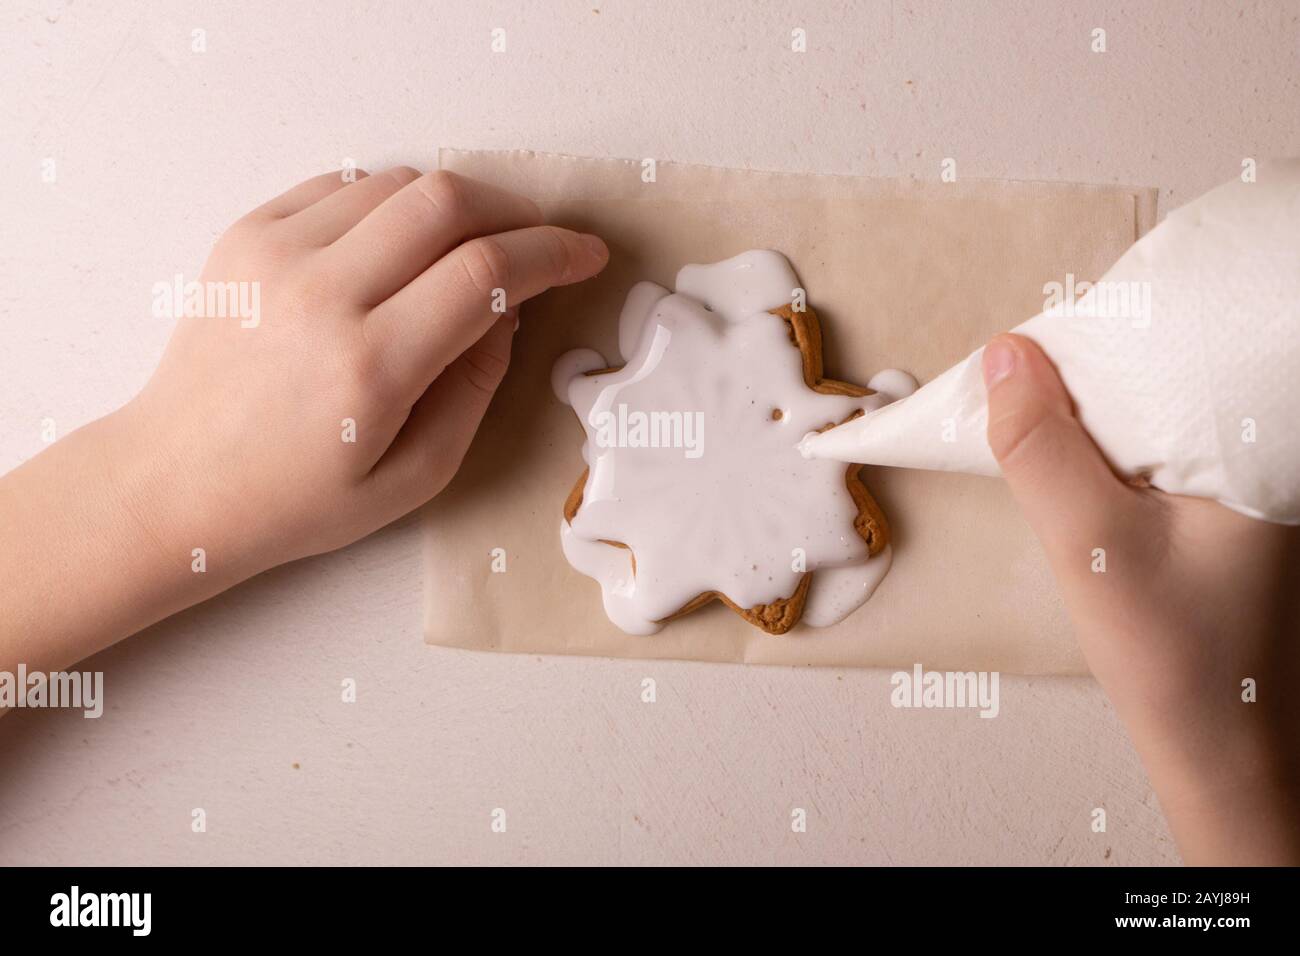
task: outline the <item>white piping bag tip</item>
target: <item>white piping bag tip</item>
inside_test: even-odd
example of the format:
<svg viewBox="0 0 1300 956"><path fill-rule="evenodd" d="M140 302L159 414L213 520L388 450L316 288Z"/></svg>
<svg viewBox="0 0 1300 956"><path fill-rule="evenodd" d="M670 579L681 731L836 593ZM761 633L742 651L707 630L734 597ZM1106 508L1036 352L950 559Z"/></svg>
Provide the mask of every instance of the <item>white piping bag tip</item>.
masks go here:
<svg viewBox="0 0 1300 956"><path fill-rule="evenodd" d="M996 475L1000 473L986 442L987 414L980 365L981 350L909 395L829 430L808 436L800 444L800 451L807 457L876 465Z"/></svg>

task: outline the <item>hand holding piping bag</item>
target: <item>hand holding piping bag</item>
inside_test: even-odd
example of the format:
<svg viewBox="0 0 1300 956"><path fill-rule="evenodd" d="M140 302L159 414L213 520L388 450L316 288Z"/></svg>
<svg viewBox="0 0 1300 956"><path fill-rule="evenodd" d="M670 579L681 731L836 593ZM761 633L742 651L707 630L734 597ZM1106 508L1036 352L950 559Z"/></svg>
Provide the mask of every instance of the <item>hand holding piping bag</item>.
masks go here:
<svg viewBox="0 0 1300 956"><path fill-rule="evenodd" d="M988 443L1019 505L1044 547L1091 670L1109 696L1143 760L1186 863L1193 864L1300 864L1300 693L1300 587L1300 529L1248 518L1207 499L1173 495L1123 482L1113 472L1075 416L1071 398L1044 352L1028 338L1005 334L984 348L983 371L988 383ZM1255 701L1243 700L1247 680L1254 682ZM1104 552L1105 571L1097 572L1098 548Z"/></svg>
<svg viewBox="0 0 1300 956"><path fill-rule="evenodd" d="M1003 475L1047 553L1088 663L1133 736L1187 863L1300 863L1300 579L1300 328L1300 160L1262 166L1257 183L1232 182L1185 206L1136 244L1078 303L1059 304L991 343L903 400L803 442L805 454L858 462ZM1106 308L1115 289L1124 292L1129 311Z"/></svg>

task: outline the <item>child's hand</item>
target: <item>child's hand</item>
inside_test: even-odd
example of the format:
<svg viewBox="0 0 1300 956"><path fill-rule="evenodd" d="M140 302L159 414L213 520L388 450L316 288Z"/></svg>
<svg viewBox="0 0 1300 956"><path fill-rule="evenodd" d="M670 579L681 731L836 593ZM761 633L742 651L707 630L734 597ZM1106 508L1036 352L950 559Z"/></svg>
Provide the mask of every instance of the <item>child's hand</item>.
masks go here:
<svg viewBox="0 0 1300 956"><path fill-rule="evenodd" d="M518 305L553 286L582 281L602 269L609 254L601 239L546 225L532 201L453 174L399 168L347 182L338 173L312 178L243 218L220 239L201 277L204 288L226 292L225 315L181 319L154 376L140 395L119 412L74 432L0 482L0 524L10 532L0 552L0 577L9 593L0 602L1 667L21 660L33 667L66 665L123 636L274 565L345 545L419 506L443 488L455 473L507 366ZM71 600L50 603L47 596L72 590Z"/></svg>
<svg viewBox="0 0 1300 956"><path fill-rule="evenodd" d="M1124 484L1112 472L1074 415L1071 400L1047 357L1030 339L1008 334L993 340L984 352L984 374L989 387L989 443L1018 502L1041 541L1059 583L1088 663L1130 731L1188 863L1300 862L1300 650L1296 643L1300 620L1294 569L1300 542L1296 530L1249 519L1212 502ZM1244 702L1245 680L1254 681L1258 701Z"/></svg>
<svg viewBox="0 0 1300 956"><path fill-rule="evenodd" d="M179 506L159 515L151 499L149 520L166 523L160 537L185 527L213 562L234 562L247 573L347 544L423 504L453 478L508 363L519 303L551 287L584 280L604 267L608 253L601 239L546 225L533 201L444 171L425 175L404 166L346 183L336 173L309 180L243 218L219 240L202 275L203 282L258 282L261 294L261 319L191 318L180 320L157 372L129 411L144 441L166 450L183 494L167 496Z"/></svg>

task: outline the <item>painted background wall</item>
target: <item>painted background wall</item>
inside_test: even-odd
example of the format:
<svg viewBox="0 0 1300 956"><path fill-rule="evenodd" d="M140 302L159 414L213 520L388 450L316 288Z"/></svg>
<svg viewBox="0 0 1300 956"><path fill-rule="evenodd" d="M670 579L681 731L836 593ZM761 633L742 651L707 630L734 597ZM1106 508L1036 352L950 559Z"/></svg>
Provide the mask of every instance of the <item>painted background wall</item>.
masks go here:
<svg viewBox="0 0 1300 956"><path fill-rule="evenodd" d="M178 271L196 274L214 237L242 212L297 181L351 159L371 170L398 163L428 166L437 146L506 147L809 171L936 177L942 157L956 157L961 176L1156 184L1165 211L1239 171L1242 158L1300 152L1300 3L1286 2L1104 4L996 3L554 3L78 4L15 0L0 15L0 470L38 453L42 418L67 431L122 404L145 380L168 338L168 323L149 317L150 286ZM1140 864L1178 859L1152 794L1112 709L1091 681L1003 678L1000 716L890 708L888 674L471 655L422 645L418 528L409 520L341 552L276 570L94 658L108 685L105 717L23 712L0 722L0 863L772 862ZM1092 834L1089 813L1100 805L1109 813L1108 833ZM808 53L790 53L792 28L807 29ZM794 807L808 810L808 832L790 832ZM358 702L339 701L344 677L358 681ZM490 52L492 28L507 29L507 52ZM645 676L657 680L657 704L639 700ZM1107 53L1089 51L1094 27L1107 30ZM207 811L208 832L190 832L193 808ZM506 808L508 832L491 832L490 813ZM193 29L206 30L206 53L191 51ZM58 181L40 178L52 156Z"/></svg>

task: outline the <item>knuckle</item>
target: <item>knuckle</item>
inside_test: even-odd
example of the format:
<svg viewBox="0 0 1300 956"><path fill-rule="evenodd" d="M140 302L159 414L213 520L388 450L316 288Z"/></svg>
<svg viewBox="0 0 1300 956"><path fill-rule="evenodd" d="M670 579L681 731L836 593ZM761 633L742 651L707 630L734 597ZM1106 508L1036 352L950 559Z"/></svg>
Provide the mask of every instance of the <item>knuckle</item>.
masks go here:
<svg viewBox="0 0 1300 956"><path fill-rule="evenodd" d="M503 246L495 237L482 237L462 245L459 260L470 286L479 294L490 295L497 289L507 289L511 275L511 258Z"/></svg>
<svg viewBox="0 0 1300 956"><path fill-rule="evenodd" d="M570 249L562 231L555 227L548 226L541 231L541 242L553 277L562 278L568 273L571 259Z"/></svg>
<svg viewBox="0 0 1300 956"><path fill-rule="evenodd" d="M292 234L281 227L279 221L265 221L254 218L245 217L235 223L220 236L214 245L214 255L218 255L228 265L245 269L252 268L259 272L280 272L289 266L301 249L301 245L293 240Z"/></svg>
<svg viewBox="0 0 1300 956"><path fill-rule="evenodd" d="M214 244L215 248L224 252L239 250L258 249L275 238L277 221L258 211L254 211L242 216L234 222L219 236Z"/></svg>
<svg viewBox="0 0 1300 956"><path fill-rule="evenodd" d="M421 194L428 202L435 214L445 218L456 219L464 213L467 201L464 179L456 174L441 170L437 170L419 177L415 181Z"/></svg>
<svg viewBox="0 0 1300 956"><path fill-rule="evenodd" d="M1067 431L1070 421L1040 409L1039 410L1011 412L989 422L987 443L1005 473L1035 471L1043 465L1061 457L1067 449Z"/></svg>
<svg viewBox="0 0 1300 956"><path fill-rule="evenodd" d="M422 174L417 170L408 166L398 166L384 170L382 175L399 189L419 179Z"/></svg>
<svg viewBox="0 0 1300 956"><path fill-rule="evenodd" d="M1037 423L1022 411L1011 411L990 419L987 430L987 438L990 449L1004 470L1010 465L1012 460L1023 447L1028 435L1037 427Z"/></svg>
<svg viewBox="0 0 1300 956"><path fill-rule="evenodd" d="M366 407L372 401L379 407L383 407L395 400L397 393L396 383L381 353L363 338L356 347L348 350L345 356L344 383L345 392Z"/></svg>
<svg viewBox="0 0 1300 956"><path fill-rule="evenodd" d="M464 381L475 391L484 396L491 396L500 384L508 368L508 358L498 352L485 348L474 348L463 354L461 362L457 363Z"/></svg>
<svg viewBox="0 0 1300 956"><path fill-rule="evenodd" d="M527 197L521 197L526 211L527 219L526 225L533 226L539 226L544 224L545 218L540 206L533 200Z"/></svg>

